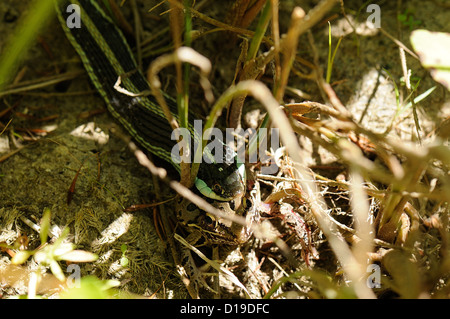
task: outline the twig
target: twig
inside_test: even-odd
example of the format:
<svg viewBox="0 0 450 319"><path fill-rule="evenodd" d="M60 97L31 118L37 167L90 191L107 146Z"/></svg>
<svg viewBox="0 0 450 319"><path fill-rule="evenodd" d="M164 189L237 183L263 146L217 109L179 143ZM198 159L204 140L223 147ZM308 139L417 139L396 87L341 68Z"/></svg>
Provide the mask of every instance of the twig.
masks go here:
<svg viewBox="0 0 450 319"><path fill-rule="evenodd" d="M188 47L181 47L172 54L163 55L158 58L150 65L147 76L152 92L162 109L166 117L173 130L177 130L180 126L170 111L161 90L161 83L157 74L165 67L172 64L177 63L177 61L187 62L197 66L201 69L200 81L205 93L205 98L208 102L212 102L214 99L212 92L211 85L207 77L211 70L211 64L209 60L194 50ZM182 162L180 163L181 171L181 182L188 187L192 186L198 171L193 168L191 170L189 163Z"/></svg>
<svg viewBox="0 0 450 319"><path fill-rule="evenodd" d="M407 47L401 42L397 39L391 35L386 31L382 28L378 29L396 44L403 49L409 54L416 59L419 60L419 57Z"/></svg>
<svg viewBox="0 0 450 319"><path fill-rule="evenodd" d="M249 31L249 30L232 26L209 17L206 15L192 8L190 9L192 14L193 15L210 24L223 29L229 31L245 35L251 37L253 37L254 33L253 31ZM176 0L168 0L169 3L175 7L182 9L184 8L183 4L179 2Z"/></svg>
<svg viewBox="0 0 450 319"><path fill-rule="evenodd" d="M6 154L1 156L0 159L0 163L4 162L6 160L10 157L19 152L27 146L23 146L21 147L16 149Z"/></svg>
<svg viewBox="0 0 450 319"><path fill-rule="evenodd" d="M207 76L211 69L211 64L209 60L191 48L185 47L181 47L172 54L163 55L156 59L149 67L147 77L153 94L162 108L166 117L173 130L179 127L174 117L173 117L161 91L161 82L160 82L157 74L164 68L179 61L190 63L200 68L201 72L201 82L202 86L205 91L205 97L210 103L213 99L211 88Z"/></svg>
<svg viewBox="0 0 450 319"><path fill-rule="evenodd" d="M299 26L302 20L305 16L305 12L300 7L296 7L293 12L291 16L291 24L285 39L283 49L284 57L281 68L281 72L280 81L277 86L275 90L275 98L279 101L281 101L288 81L288 79L297 50L298 39L300 35L301 30Z"/></svg>
<svg viewBox="0 0 450 319"><path fill-rule="evenodd" d="M135 25L134 24L135 30L135 36L136 44L137 58L139 70L142 70L142 56L141 41L143 30L141 21L138 8L137 7L136 2L135 0L131 0L131 5L133 13Z"/></svg>
<svg viewBox="0 0 450 319"><path fill-rule="evenodd" d="M53 76L42 78L36 80L24 82L19 83L14 85L8 86L5 91L0 92L0 97L7 95L20 93L28 91L46 87L52 85L65 81L72 79L85 72L79 71L75 71L73 72L69 72Z"/></svg>

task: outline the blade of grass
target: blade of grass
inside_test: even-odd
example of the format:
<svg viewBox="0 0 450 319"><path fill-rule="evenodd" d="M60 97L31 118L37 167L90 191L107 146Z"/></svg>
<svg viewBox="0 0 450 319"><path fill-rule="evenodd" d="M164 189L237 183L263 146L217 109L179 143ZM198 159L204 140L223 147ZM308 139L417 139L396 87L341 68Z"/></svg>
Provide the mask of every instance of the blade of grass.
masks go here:
<svg viewBox="0 0 450 319"><path fill-rule="evenodd" d="M264 6L257 24L255 33L251 41L248 52L247 57L247 61L255 59L261 43L263 39L272 16L272 7L270 1L266 1L266 3Z"/></svg>
<svg viewBox="0 0 450 319"><path fill-rule="evenodd" d="M363 174L356 165L350 165L350 187L351 193L350 202L352 209L356 233L356 236L361 239L353 245L352 251L355 258L355 265L353 265L354 272L352 273L355 289L360 297L369 298L374 296L368 291L361 286L366 284L365 278L367 266L367 255L373 251L374 230L373 225L370 221L370 208L367 194L363 187L364 183ZM351 152L356 152L360 153L359 149L350 144L351 146L348 150Z"/></svg>
<svg viewBox="0 0 450 319"><path fill-rule="evenodd" d="M41 241L41 245L42 245L47 242L48 234L50 229L51 211L49 208L45 208L43 214L43 216L41 220L40 231L39 233Z"/></svg>
<svg viewBox="0 0 450 319"><path fill-rule="evenodd" d="M331 25L329 21L328 22L329 29L328 38L329 49L328 52L328 61L327 66L326 83L330 83L333 65L335 56L339 47L343 37L342 36L340 37L336 46L333 52L334 53L331 53L332 47L331 27Z"/></svg>
<svg viewBox="0 0 450 319"><path fill-rule="evenodd" d="M304 194L304 199L308 204L321 229L327 238L339 261L350 278L352 278L353 267L357 262L352 252L343 238L336 229L336 225L331 222L328 216L325 203L315 184L308 178L308 174L303 166L299 165L302 161L301 156L301 150L298 141L288 120L284 112L279 108L279 104L268 89L268 88L258 81L248 80L239 83L235 86L228 89L217 101L213 109L222 109L234 95L245 93L250 94L258 101L265 106L275 126L280 129L280 135L283 142L289 149L289 153L295 165L295 169ZM372 297L372 293L369 288L363 286L354 291L360 296Z"/></svg>
<svg viewBox="0 0 450 319"><path fill-rule="evenodd" d="M414 98L413 102L409 102L399 111L399 115L400 114L411 107L414 104L412 103L416 104L423 100L431 94L436 88L436 86L434 86L426 91L415 98Z"/></svg>
<svg viewBox="0 0 450 319"><path fill-rule="evenodd" d="M0 136L3 134L8 127L12 121L12 119L10 119L6 125L5 127L4 125L4 127L0 133Z"/></svg>
<svg viewBox="0 0 450 319"><path fill-rule="evenodd" d="M162 69L177 62L186 62L195 65L200 68L200 83L205 93L205 98L208 102L212 102L214 98L208 78L208 75L212 67L209 60L194 50L188 47L181 47L172 54L163 55L156 59L150 66L148 70L147 78L151 88L152 92L162 109L173 130L175 130L180 127L177 120L171 113L161 90L161 83L159 79L158 74ZM194 163L191 168L189 163L181 162L181 178L182 184L190 187L193 183L198 170L198 167L194 170Z"/></svg>
<svg viewBox="0 0 450 319"><path fill-rule="evenodd" d="M188 123L189 103L189 96L190 70L191 66L187 63L183 63L183 92L180 93L179 110L180 126L186 128L188 127ZM191 47L192 39L191 33L192 29L192 17L190 11L190 1L186 0L184 1L185 7L184 15L185 21L184 46Z"/></svg>
<svg viewBox="0 0 450 319"><path fill-rule="evenodd" d="M48 17L54 13L53 6L53 0L35 0L30 7L27 15L23 17L15 31L9 38L6 47L4 48L2 56L0 56L0 91L2 91L3 87L12 80L13 77L19 64L23 59L28 50L35 41L38 34L44 27L47 21L52 20Z"/></svg>
<svg viewBox="0 0 450 319"><path fill-rule="evenodd" d="M64 81L72 79L83 73L85 71L71 71L64 73L53 76L43 77L35 80L25 81L19 83L14 85L8 85L4 91L0 89L0 97L11 94L20 94L41 88L47 87Z"/></svg>
<svg viewBox="0 0 450 319"><path fill-rule="evenodd" d="M240 34L251 37L254 36L254 32L243 28L235 27L214 19L192 8L191 7L190 11L192 15L210 24L228 31L234 32ZM176 0L168 0L169 3L175 7L177 7L181 9L184 9L184 5Z"/></svg>

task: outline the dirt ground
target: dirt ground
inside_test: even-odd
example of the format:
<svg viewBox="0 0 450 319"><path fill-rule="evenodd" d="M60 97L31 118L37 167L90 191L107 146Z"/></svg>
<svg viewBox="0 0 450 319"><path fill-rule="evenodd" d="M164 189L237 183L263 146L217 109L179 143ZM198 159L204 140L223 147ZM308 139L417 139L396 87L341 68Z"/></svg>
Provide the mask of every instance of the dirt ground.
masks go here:
<svg viewBox="0 0 450 319"><path fill-rule="evenodd" d="M163 298L185 298L189 295L177 274L167 244L159 238L153 223L153 208L130 212L123 211L127 206L155 201L155 190L151 174L139 164L120 135L127 135L107 111L85 118L82 114L105 109L103 101L94 91L86 74L82 72L77 78L25 93L5 96L0 99L0 111L11 105L17 105L12 115L14 130L25 139L9 133L0 136L0 157L22 146L21 150L0 163L0 242L11 244L24 234L28 239L30 249L39 245L39 234L23 222L23 216L37 224L46 208L51 210L53 232L58 235L66 225L70 228L69 240L81 249L98 254L99 260L81 267L82 275L93 274L100 278L120 280L122 290L141 295ZM396 110L396 98L393 83L386 71L399 83L402 72L397 45L382 33L366 26L367 13L359 1L345 1L346 12L358 32L353 33L337 5L326 17L335 17L331 21L334 46L340 34L344 36L336 55L331 81L334 89L344 105L363 126L379 133L386 131ZM83 70L75 54L54 16L49 27L41 33L40 41L32 47L23 65L26 69L22 82L70 70ZM221 256L255 298L261 298L273 282L284 273L258 253L265 243L253 239L227 256ZM216 98L231 84L239 51L240 38L223 44L225 32L215 32L194 42L193 47L211 60L214 69L210 78ZM446 90L434 81L416 60L407 55L406 59L413 76L421 78L420 94L436 84L438 88L417 107L423 142L442 120L450 116L450 102ZM433 31L450 32L448 9L434 1L403 1L402 10L421 22L419 27ZM342 167L335 157L314 145L305 137L299 137L304 151L304 164L310 166L332 167L332 172L326 169L325 174L336 176ZM1 0L0 5L0 34L10 34L26 11L29 1ZM146 13L157 1L137 1L144 25L149 33L161 24L168 26L168 15L158 15L168 9L164 5L150 13ZM332 272L337 269L336 260L319 230L313 234L320 257L312 266ZM380 1L382 28L398 38L397 5L395 1ZM416 130L411 109L396 124L389 134L406 141L416 140ZM328 50L328 26L324 21L312 29L321 66L325 69ZM288 85L304 92L304 100L324 102L315 83L294 75ZM307 12L316 1L280 1L281 32L286 32L293 7L300 6ZM206 1L200 11L220 21L225 21L229 4L221 1ZM7 296L27 293L27 282L24 278L13 285L0 284L0 295ZM222 278L222 297L244 297L243 292ZM313 58L307 36L303 35L299 42L298 54L310 62ZM347 219L348 207L335 198L333 215L344 223ZM169 68L163 79L168 92L174 93L173 69ZM200 109L205 106L199 87L193 89L192 102ZM400 40L409 46L410 26L402 25ZM75 194L68 205L68 190L79 170ZM11 257L3 250L0 254L0 269L9 265ZM161 197L165 199L175 196L173 191L161 183ZM123 243L127 246L126 256L130 263L125 267L120 263ZM303 101L297 94L289 93L284 102ZM194 18L194 29L203 29L210 26ZM281 263L285 259L274 247L272 256ZM176 178L171 166L156 159L157 164L166 168ZM0 37L0 53L5 54L5 37ZM29 271L36 269L36 263L31 260L26 264ZM255 102L250 99L247 106L248 111L255 109ZM170 215L174 205L170 202L164 206ZM130 8L125 4L125 16L130 17ZM269 83L270 74L261 80ZM48 44L51 54L44 48Z"/></svg>

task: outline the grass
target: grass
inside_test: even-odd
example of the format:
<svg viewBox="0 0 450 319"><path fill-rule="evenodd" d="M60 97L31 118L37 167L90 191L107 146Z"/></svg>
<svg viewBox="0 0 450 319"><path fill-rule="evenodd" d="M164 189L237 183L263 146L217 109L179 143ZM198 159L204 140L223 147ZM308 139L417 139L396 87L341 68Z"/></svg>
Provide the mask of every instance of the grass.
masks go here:
<svg viewBox="0 0 450 319"><path fill-rule="evenodd" d="M330 85L332 71L340 70L340 61L346 58L339 50L348 49L345 36L332 48L331 21L328 21L328 40L321 44L318 34L326 31L322 22L331 12L362 11L336 7L337 1L326 0L307 12L299 8L292 9L289 21L280 21L279 1L254 2L256 9L244 1L236 1L233 11L242 13L242 19L233 23L213 18L206 7L185 9L189 2L169 1L171 11L155 7L152 11L171 15L173 51L154 60L148 70L148 80L161 106L167 108L164 95L158 93L164 81L172 84L172 92L176 92L180 109L180 123L168 118L173 127L186 126L188 110L203 103L206 109L204 130L223 123L221 116L228 109L233 125L242 125L241 119L248 115L247 107L256 105L265 113L264 124L279 127L284 150L271 150L269 155L280 165L279 175L269 177L258 174L262 162L249 168L254 174L249 195L260 221L249 226L254 235L240 252L239 262L219 264L194 247L190 248L233 284L232 296L274 299L289 296L312 298L376 298L390 296L404 298L448 298L450 293L449 272L449 225L450 179L446 173L450 164L450 153L447 142L448 136L437 135L439 123L433 123L434 127L417 127L420 105L434 103L431 98L437 94L436 85L425 87L426 75L407 89L392 80L394 115L386 132L378 133L354 120L344 102L347 98L337 83L344 79L337 79ZM42 207L43 216L38 233L39 237L25 249L13 245L1 244L4 251L13 252L11 263L28 264L30 256L44 269L61 281L66 280L59 264L66 257L57 249L64 247L67 255L76 251L72 245L65 245L71 231L68 227L53 243L47 239L50 227L49 210ZM155 166L141 151L132 149L142 164L180 195L188 198L211 216L230 218L186 188L199 167L186 167L180 183L170 178L165 170ZM117 296L121 290L115 283L87 276L80 290L62 293L65 297L92 296L106 298ZM220 32L220 40L251 43L236 54L224 57L220 52L198 51ZM11 81L20 58L2 55L0 59L0 83ZM419 141L400 139L394 133L403 129L397 120L401 116L414 120ZM122 244L117 250L122 268L131 269L135 252L131 244ZM314 162L312 155L304 151L309 142L319 156L331 156L336 160L329 166ZM32 45L34 33L29 30L11 47L24 49ZM285 88L307 88L314 101L303 101ZM14 132L15 121L9 120L0 130L0 135ZM390 78L402 73L400 63L390 61L394 68L388 72ZM212 70L224 73L230 81L224 85ZM29 285L28 297L36 297L36 287ZM234 223L248 223L242 216L233 216ZM309 81L295 76L310 71ZM210 293L199 290L201 297L211 297ZM78 256L95 256L85 251ZM281 37L278 30L286 30L286 35ZM15 96L7 94L3 97L14 100ZM399 20L408 27L410 20ZM160 71L167 68L170 77ZM193 84L192 79L199 79L199 85ZM413 109L415 114L408 115L406 111ZM414 74L423 73L415 67ZM333 72L333 78L342 72ZM321 70L326 68L325 78Z"/></svg>
<svg viewBox="0 0 450 319"><path fill-rule="evenodd" d="M2 91L7 83L12 80L12 76L16 73L18 65L22 60L30 47L34 42L35 38L45 25L45 21L48 21L53 13L53 0L46 0L44 1L34 1L31 6L28 15L22 18L14 34L9 37L7 46L0 58L0 91ZM9 52L6 55L5 52Z"/></svg>
<svg viewBox="0 0 450 319"><path fill-rule="evenodd" d="M326 77L326 83L330 83L332 71L334 60L340 44L342 40L342 37L340 37L332 54L332 43L331 26L330 22L328 22L329 26L328 31L328 43L329 47L328 56L327 68Z"/></svg>

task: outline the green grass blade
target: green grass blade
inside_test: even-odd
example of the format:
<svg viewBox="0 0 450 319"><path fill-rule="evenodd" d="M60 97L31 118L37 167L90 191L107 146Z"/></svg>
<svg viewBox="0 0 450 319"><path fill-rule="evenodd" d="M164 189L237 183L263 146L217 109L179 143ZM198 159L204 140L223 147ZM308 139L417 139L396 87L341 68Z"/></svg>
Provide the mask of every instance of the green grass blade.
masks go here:
<svg viewBox="0 0 450 319"><path fill-rule="evenodd" d="M333 65L336 54L341 42L343 37L340 37L336 46L332 54L331 52L332 48L331 26L330 22L328 22L329 27L328 40L329 47L328 50L328 61L327 66L326 83L330 83Z"/></svg>
<svg viewBox="0 0 450 319"><path fill-rule="evenodd" d="M251 60L256 58L257 53L270 21L272 16L272 12L271 1L267 1L263 8L262 12L255 31L255 34L252 39L247 55L247 61Z"/></svg>
<svg viewBox="0 0 450 319"><path fill-rule="evenodd" d="M53 4L53 0L35 0L31 5L27 15L22 18L13 34L9 38L7 44L0 57L0 91L11 81L19 65L24 58L28 50L35 41L36 37L43 28L49 19L50 15L54 14Z"/></svg>

